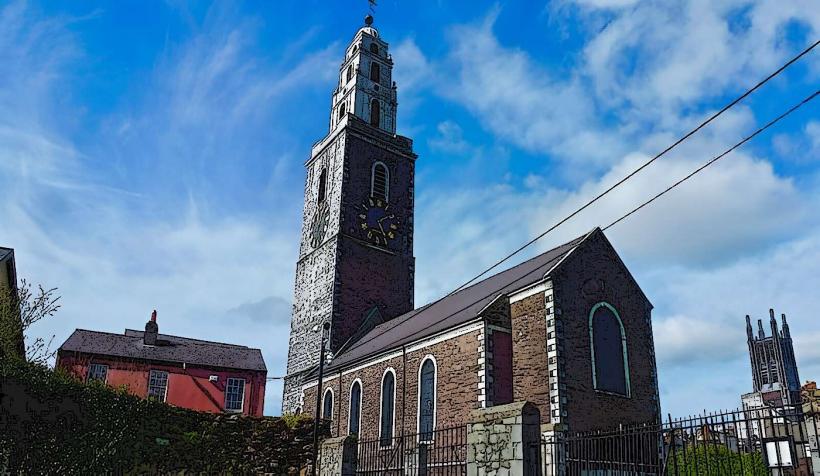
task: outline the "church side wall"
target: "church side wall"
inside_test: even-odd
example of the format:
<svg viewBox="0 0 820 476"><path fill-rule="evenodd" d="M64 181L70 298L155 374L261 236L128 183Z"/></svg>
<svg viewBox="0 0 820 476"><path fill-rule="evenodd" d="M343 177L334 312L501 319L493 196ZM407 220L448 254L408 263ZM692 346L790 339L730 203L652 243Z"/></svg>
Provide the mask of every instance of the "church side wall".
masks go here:
<svg viewBox="0 0 820 476"><path fill-rule="evenodd" d="M417 344L409 346L405 356L400 348L396 350L398 355L353 371L346 371L329 376L322 389L332 388L334 393L333 432L334 436L347 434L349 430L348 423L351 386L357 378L362 384L360 439L371 440L379 437L381 390L382 377L388 368L394 369L396 376L395 420L395 435L401 435L402 421L406 434L417 433L419 369L424 359L431 355L435 360L437 372L436 377L436 428L440 429L468 423L470 411L479 407L477 392L479 381L479 348L483 340L480 329L476 329L440 342L436 342L420 348ZM315 409L316 388L315 384L304 390L304 412L312 415Z"/></svg>
<svg viewBox="0 0 820 476"><path fill-rule="evenodd" d="M550 381L547 364L547 329L546 308L543 291L510 303L512 338L513 401L527 401L536 405L540 412L542 423L550 423L550 415L549 389Z"/></svg>
<svg viewBox="0 0 820 476"><path fill-rule="evenodd" d="M562 367L562 381L566 383L565 400L561 400L562 423L566 423L571 431L581 431L659 420L658 392L651 320L651 307L626 268L601 234L592 236L572 254L553 277L556 321L561 321L560 339L564 342L559 363ZM589 324L589 314L593 306L601 302L607 302L617 310L623 323L626 338L631 396L627 397L597 391L593 384Z"/></svg>

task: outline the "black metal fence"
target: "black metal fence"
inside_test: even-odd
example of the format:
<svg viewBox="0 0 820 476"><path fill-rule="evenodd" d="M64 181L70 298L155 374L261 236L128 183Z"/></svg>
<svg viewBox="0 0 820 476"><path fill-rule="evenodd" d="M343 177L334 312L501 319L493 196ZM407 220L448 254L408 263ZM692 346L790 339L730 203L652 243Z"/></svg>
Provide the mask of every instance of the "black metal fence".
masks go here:
<svg viewBox="0 0 820 476"><path fill-rule="evenodd" d="M376 475L445 476L457 476L466 475L467 453L467 425L435 430L431 432L407 434L390 438L382 438L371 440L358 441L358 456L356 474L367 475Z"/></svg>
<svg viewBox="0 0 820 476"><path fill-rule="evenodd" d="M813 474L810 442L816 441L818 430L815 420L806 418L799 406L747 408L734 411L718 412L676 419L669 418L666 422L624 427L607 431L561 434L544 437L542 441L542 455L544 463L544 476L582 475L596 476L637 475L768 475L797 476Z"/></svg>

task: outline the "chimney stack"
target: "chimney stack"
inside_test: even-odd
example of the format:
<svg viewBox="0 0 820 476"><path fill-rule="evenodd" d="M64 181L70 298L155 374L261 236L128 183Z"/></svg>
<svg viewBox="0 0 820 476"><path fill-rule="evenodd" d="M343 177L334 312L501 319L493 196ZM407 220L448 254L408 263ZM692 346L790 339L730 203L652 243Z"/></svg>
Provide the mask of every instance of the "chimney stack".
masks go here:
<svg viewBox="0 0 820 476"><path fill-rule="evenodd" d="M156 345L158 332L158 324L156 323L157 311L153 310L150 320L146 323L145 327L144 338L144 344L153 346Z"/></svg>

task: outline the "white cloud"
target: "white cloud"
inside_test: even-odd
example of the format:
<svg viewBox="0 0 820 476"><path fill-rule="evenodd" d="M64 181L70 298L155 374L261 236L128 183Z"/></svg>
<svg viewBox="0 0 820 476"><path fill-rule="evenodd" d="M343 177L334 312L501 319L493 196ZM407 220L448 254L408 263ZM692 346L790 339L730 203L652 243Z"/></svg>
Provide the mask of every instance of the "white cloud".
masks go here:
<svg viewBox="0 0 820 476"><path fill-rule="evenodd" d="M820 30L820 16L807 0L750 2L744 1L705 2L696 0L669 2L638 2L634 8L615 13L602 31L592 37L585 47L585 73L595 85L596 96L609 107L623 108L630 113L624 120L664 124L664 119L675 121L682 108L697 100L719 97L726 92L737 93L751 86L807 45L794 45L784 39L784 29L793 24L807 25L811 32L806 38L814 38Z"/></svg>
<svg viewBox="0 0 820 476"><path fill-rule="evenodd" d="M480 119L485 127L497 135L531 152L554 154L560 157L583 162L599 162L620 151L620 142L607 130L599 127L594 105L583 83L576 76L560 77L538 64L523 50L500 45L492 30L498 11L494 10L479 24L462 25L452 28L448 35L451 47L449 55L439 67L445 72L437 78L437 88L443 96L464 106Z"/></svg>

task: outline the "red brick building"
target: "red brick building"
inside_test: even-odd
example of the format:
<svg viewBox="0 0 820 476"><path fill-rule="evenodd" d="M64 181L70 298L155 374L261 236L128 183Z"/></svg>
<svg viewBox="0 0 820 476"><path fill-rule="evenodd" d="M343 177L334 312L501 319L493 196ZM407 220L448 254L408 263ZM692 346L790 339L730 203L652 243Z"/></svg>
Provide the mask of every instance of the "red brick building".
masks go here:
<svg viewBox="0 0 820 476"><path fill-rule="evenodd" d="M579 431L633 423L658 422L660 417L651 316L652 306L600 228L426 306L413 309L414 259L413 255L415 163L412 140L396 134L397 86L392 80L393 61L386 43L368 17L345 51L332 101L328 136L315 143L307 163L301 244L297 268L287 372L284 388L283 412L314 412L319 397L322 416L332 420L335 435L355 433L366 439L383 439L388 444L391 437L465 424L471 410L516 401L528 400L539 407L544 433L563 427ZM332 356L318 396L318 366L324 325L328 327L327 349Z"/></svg>
<svg viewBox="0 0 820 476"><path fill-rule="evenodd" d="M236 413L262 417L267 370L260 350L237 345L159 334L155 310L144 331L126 329L124 335L79 329L75 330L58 351L56 365L83 380L100 380L113 387L125 386L130 393L145 398L151 397L172 405L200 411Z"/></svg>

